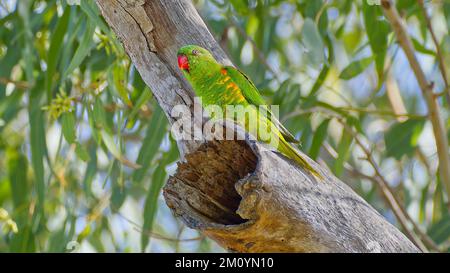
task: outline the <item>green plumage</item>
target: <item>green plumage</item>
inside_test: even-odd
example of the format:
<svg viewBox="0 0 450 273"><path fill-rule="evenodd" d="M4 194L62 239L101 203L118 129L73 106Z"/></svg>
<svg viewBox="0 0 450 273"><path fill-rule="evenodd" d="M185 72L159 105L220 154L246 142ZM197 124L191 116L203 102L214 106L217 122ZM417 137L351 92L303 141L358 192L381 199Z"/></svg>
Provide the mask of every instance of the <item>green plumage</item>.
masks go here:
<svg viewBox="0 0 450 273"><path fill-rule="evenodd" d="M321 176L301 155L289 142L298 142L294 137L276 118L268 109L264 100L253 83L245 74L233 67L220 65L206 49L193 45L183 46L178 52L179 66L186 78L192 86L197 96L201 97L203 106L218 105L225 110L227 105L235 105L242 106L243 112L233 117L234 121L244 127L246 131L250 133L259 140L273 145L279 151L286 156L294 160L303 168L307 170L316 177L321 178ZM277 138L277 145L272 144L269 140L274 137ZM261 106L267 111L260 112L257 108Z"/></svg>

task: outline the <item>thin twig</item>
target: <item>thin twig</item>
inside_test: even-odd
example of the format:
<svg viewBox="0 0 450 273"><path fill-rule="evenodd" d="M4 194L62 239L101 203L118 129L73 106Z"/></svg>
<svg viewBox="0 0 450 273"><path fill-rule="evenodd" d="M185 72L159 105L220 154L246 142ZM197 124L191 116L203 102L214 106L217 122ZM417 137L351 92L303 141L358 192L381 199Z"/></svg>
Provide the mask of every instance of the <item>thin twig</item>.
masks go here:
<svg viewBox="0 0 450 273"><path fill-rule="evenodd" d="M205 237L203 236L198 236L196 237L183 239L179 238L172 238L164 236L161 235L156 233L144 230L141 229L137 227L133 227L133 229L134 229L140 233L143 234L147 235L155 239L163 240L171 242L185 242L198 241L203 239Z"/></svg>
<svg viewBox="0 0 450 273"><path fill-rule="evenodd" d="M347 132L351 134L357 145L361 148L364 153L366 157L366 161L371 165L375 172L375 177L370 179L378 184L390 206L403 228L407 231L410 236L415 242L418 247L423 251L427 251L424 243L430 248L436 251L440 251L439 247L421 230L409 215L405 208L401 204L395 195L389 184L382 174L380 170L378 165L374 159L371 152L362 142L354 131L340 118L336 119L339 121ZM408 222L413 225L413 230L412 232L408 226ZM413 232L414 231L420 235L420 240L418 240L417 235Z"/></svg>
<svg viewBox="0 0 450 273"><path fill-rule="evenodd" d="M392 108L394 113L397 114L396 118L398 122L403 122L407 120L407 118L403 116L397 116L400 115L408 114L397 84L396 80L388 70L386 80L386 91L387 97Z"/></svg>
<svg viewBox="0 0 450 273"><path fill-rule="evenodd" d="M381 116L404 117L406 117L412 119L423 119L427 117L425 116L416 114L400 113L396 113L391 111L383 110L375 110L362 108L342 107L337 107L336 109L345 111L350 112L357 112L368 113L377 115Z"/></svg>
<svg viewBox="0 0 450 273"><path fill-rule="evenodd" d="M390 69L393 62L390 62L389 68L386 70L387 76L387 91L389 100L393 109L395 113L399 114L400 113L407 113L405 106L396 82L395 78L391 76ZM422 237L424 241L430 248L435 250L439 248L430 237L423 232L413 220L404 208L402 207L403 212L404 211L405 215L410 221L413 224L414 228L417 232ZM420 162L424 165L430 175L433 173L429 164L429 163L420 147L416 147L416 153L418 157ZM399 117L398 120L400 122L406 121L402 119L404 118ZM430 182L432 183L435 181L433 180Z"/></svg>
<svg viewBox="0 0 450 273"><path fill-rule="evenodd" d="M119 213L116 214L118 215L130 224L134 226L133 229L134 229L140 233L143 234L147 235L155 239L163 240L173 242L186 242L202 240L205 236L203 235L197 237L184 239L178 238L172 238L161 235L157 233L148 231L149 230L144 230L140 225L130 219L119 212Z"/></svg>
<svg viewBox="0 0 450 273"><path fill-rule="evenodd" d="M319 22L322 15L326 9L329 4L328 0L325 0L320 9L317 13L315 19L316 26L317 25L319 25Z"/></svg>
<svg viewBox="0 0 450 273"><path fill-rule="evenodd" d="M412 119L422 119L427 118L423 115L409 114L408 113L402 114L397 114L393 112L389 111L381 110L374 110L361 108L345 107L337 107L333 108L337 111L354 112L368 113L370 114L382 116L400 117ZM331 112L330 109L319 106L318 106L305 110L298 109L285 115L281 120L283 122L295 117L302 115L315 113L319 112L323 113L327 113Z"/></svg>
<svg viewBox="0 0 450 273"><path fill-rule="evenodd" d="M357 145L361 148L365 155L365 160L371 165L375 172L375 176L369 176L363 173L349 165L345 165L346 170L362 178L368 179L378 185L394 214L410 239L414 241L414 242L422 251L427 252L428 248L434 251L442 251L427 234L422 231L408 213L401 203L396 197L388 182L381 173L378 165L374 159L371 152L362 142L354 131L344 122L340 116L330 112L331 117L334 117L352 137ZM333 148L329 145L325 145L330 155L333 157L337 156L337 152L328 150ZM412 231L408 224L409 222L413 227Z"/></svg>
<svg viewBox="0 0 450 273"><path fill-rule="evenodd" d="M11 12L11 10L9 6L6 2L0 1L0 7L1 7L5 10L7 14L10 14Z"/></svg>
<svg viewBox="0 0 450 273"><path fill-rule="evenodd" d="M390 199L386 195L385 191L382 191L384 198L388 203L388 205L394 213L395 217L396 217L407 234L408 238L409 238L423 251L428 251L423 243L414 232L408 227L406 218L402 216L401 210L398 209L398 206L394 206ZM356 178L369 180L380 187L380 183L376 176L370 176L363 173L349 164L344 164L344 167L348 174ZM325 150L328 154L334 158L337 158L338 154L326 141L324 145ZM392 193L393 196L393 190Z"/></svg>
<svg viewBox="0 0 450 273"><path fill-rule="evenodd" d="M396 35L397 39L405 54L415 75L428 106L429 116L432 125L436 143L439 160L439 169L441 180L445 186L448 196L450 196L450 159L448 153L448 141L444 123L440 116L440 109L433 93L433 85L427 81L425 74L416 57L412 42L397 10L391 0L382 0L381 4L385 15L392 27Z"/></svg>
<svg viewBox="0 0 450 273"><path fill-rule="evenodd" d="M11 84L15 85L16 88L21 89L29 89L31 87L29 83L28 82L20 81L15 81L7 78L1 77L0 78L0 84L5 84L3 85Z"/></svg>

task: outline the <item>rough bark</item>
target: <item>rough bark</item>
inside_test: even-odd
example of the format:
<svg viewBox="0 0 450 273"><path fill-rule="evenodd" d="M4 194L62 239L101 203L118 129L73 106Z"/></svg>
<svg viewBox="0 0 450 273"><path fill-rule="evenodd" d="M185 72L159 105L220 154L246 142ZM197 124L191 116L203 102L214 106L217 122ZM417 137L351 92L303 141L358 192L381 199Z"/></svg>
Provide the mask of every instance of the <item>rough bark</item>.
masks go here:
<svg viewBox="0 0 450 273"><path fill-rule="evenodd" d="M413 252L419 251L407 238L346 185L314 161L308 160L326 179L318 181L289 160L265 146L247 138L246 140L197 142L185 141L178 142L183 161L179 163L177 173L171 177L164 188L164 195L167 204L177 216L181 217L189 227L198 229L227 249L240 252ZM170 115L173 106L180 104L191 105L193 92L178 70L176 62L177 49L186 44L197 44L209 49L218 60L226 64L232 64L212 36L189 0L149 0L145 1L121 0L96 0L104 17L121 41L134 64L146 83L151 89L172 124L176 119Z"/></svg>

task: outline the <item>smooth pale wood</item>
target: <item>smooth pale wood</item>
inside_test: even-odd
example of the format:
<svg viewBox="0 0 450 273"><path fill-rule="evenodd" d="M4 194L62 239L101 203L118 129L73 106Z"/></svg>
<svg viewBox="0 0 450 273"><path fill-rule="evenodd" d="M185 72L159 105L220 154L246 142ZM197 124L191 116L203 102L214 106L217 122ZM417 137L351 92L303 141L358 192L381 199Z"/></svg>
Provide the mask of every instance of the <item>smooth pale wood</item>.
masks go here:
<svg viewBox="0 0 450 273"><path fill-rule="evenodd" d="M419 251L398 229L389 223L365 201L325 169L310 159L311 164L326 178L319 182L288 159L259 143L248 138L240 141L211 141L207 142L177 141L183 159L175 175L171 177L164 188L164 195L167 204L189 227L198 229L228 250L241 252L415 252ZM192 106L193 92L177 68L176 53L179 47L188 44L197 44L210 50L217 59L227 65L232 64L210 33L190 0L96 0L104 17L123 44L133 63L155 96L171 123L177 120L170 114L173 107L180 104Z"/></svg>

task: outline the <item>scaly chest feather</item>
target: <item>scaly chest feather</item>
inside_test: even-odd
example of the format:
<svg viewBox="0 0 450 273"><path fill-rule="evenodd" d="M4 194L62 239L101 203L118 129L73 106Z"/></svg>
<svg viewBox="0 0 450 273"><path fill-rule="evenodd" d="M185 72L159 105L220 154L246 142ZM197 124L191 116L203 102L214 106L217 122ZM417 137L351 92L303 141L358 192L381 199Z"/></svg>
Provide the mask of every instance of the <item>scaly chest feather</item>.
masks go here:
<svg viewBox="0 0 450 273"><path fill-rule="evenodd" d="M242 93L240 88L227 73L225 69L221 69L220 72L211 74L207 72L201 75L192 75L192 84L196 95L202 98L202 102L203 106L214 105L218 105L224 107L227 105L249 105Z"/></svg>

